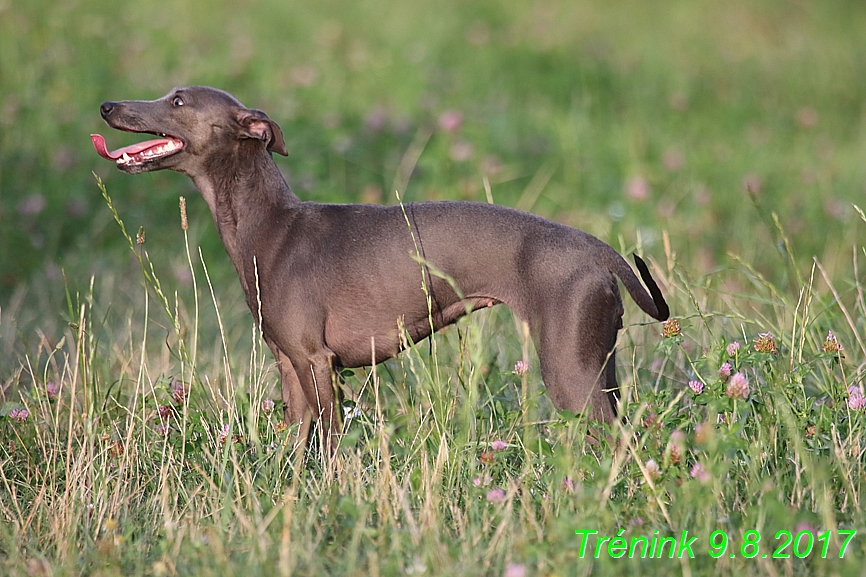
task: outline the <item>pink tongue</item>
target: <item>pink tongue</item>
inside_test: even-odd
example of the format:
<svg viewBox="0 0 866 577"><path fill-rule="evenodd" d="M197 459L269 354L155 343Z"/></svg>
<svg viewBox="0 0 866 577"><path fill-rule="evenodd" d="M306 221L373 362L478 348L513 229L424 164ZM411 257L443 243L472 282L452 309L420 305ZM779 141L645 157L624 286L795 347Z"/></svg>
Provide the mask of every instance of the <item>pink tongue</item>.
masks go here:
<svg viewBox="0 0 866 577"><path fill-rule="evenodd" d="M98 154L104 158L111 160L117 160L126 154L131 156L144 150L157 146L168 144L172 139L158 139L150 140L124 147L108 153L104 137L98 134L91 134L92 143Z"/></svg>

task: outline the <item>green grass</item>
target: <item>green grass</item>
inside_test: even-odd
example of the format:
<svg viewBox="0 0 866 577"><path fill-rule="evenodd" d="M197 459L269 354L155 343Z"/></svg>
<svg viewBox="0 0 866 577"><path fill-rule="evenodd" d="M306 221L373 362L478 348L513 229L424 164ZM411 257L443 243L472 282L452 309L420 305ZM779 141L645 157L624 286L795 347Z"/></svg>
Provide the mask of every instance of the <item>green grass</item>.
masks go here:
<svg viewBox="0 0 866 577"><path fill-rule="evenodd" d="M864 412L848 408L849 386L861 383L866 354L863 215L866 79L866 9L854 2L507 2L172 3L171 10L86 0L58 5L37 0L0 5L0 575L519 575L652 574L860 574L866 534L856 534L840 561L841 530L864 530ZM107 129L97 115L101 100L160 97L174 85L199 83L223 87L281 124L291 156L277 161L302 199L395 202L395 185L404 199L485 198L485 177L495 202L526 209L587 230L626 253L637 249L651 260L682 332L668 337L629 302L617 352L626 403L623 420L596 443L586 442L586 420L553 411L519 324L505 308L481 311L377 368L343 372L341 383L359 415L349 421L336 465L294 450L293 435L263 403L278 396L278 375L256 331L205 205L184 177L171 173L125 176L92 152L87 135L100 130L115 148L132 138ZM594 539L581 558L578 530L614 537L695 536L694 560L594 558ZM725 361L749 380L749 398L734 402L717 371ZM826 537L801 561L808 536L772 557L785 535L806 530ZM460 128L448 132L438 121L448 109L462 114ZM180 230L178 197L187 197L191 229ZM769 331L777 353L755 352L755 340ZM829 330L844 347L843 354L824 350ZM718 561L709 553L723 535L731 542ZM523 378L511 371L525 357L531 369ZM760 532L758 556L742 542ZM404 171L414 151L420 153L414 172ZM690 380L703 381L703 393L691 392ZM107 203L91 172L105 181Z"/></svg>

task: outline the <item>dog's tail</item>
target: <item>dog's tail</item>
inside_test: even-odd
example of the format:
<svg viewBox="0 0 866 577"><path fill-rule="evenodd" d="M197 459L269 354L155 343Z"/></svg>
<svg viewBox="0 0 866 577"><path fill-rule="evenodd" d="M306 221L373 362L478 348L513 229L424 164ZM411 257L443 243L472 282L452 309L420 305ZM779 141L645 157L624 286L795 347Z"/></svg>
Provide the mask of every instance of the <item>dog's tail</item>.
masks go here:
<svg viewBox="0 0 866 577"><path fill-rule="evenodd" d="M668 320L670 312L669 308L657 284L651 275L645 262L634 253L633 257L641 278L646 287L642 286L631 268L622 257L615 259L617 263L613 271L621 280L632 298L639 307L650 316L660 321Z"/></svg>

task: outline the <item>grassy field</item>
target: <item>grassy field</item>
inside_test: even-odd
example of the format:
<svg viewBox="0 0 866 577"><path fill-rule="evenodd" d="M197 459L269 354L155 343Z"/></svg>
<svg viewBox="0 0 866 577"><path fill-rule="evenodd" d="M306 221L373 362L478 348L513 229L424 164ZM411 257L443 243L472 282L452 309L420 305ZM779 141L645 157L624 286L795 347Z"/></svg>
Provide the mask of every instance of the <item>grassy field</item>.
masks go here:
<svg viewBox="0 0 866 577"><path fill-rule="evenodd" d="M866 7L858 2L704 1L374 2L175 2L167 4L0 1L0 575L493 575L860 575L866 552L866 514L859 493L866 476L864 249L866 238ZM458 198L485 201L521 208L589 231L624 253L639 252L650 260L677 321L661 327L628 302L618 352L625 416L597 444L586 443L586 419L554 411L545 395L531 345L508 309L481 311L377 368L343 372L349 415L336 464L293 449L293 430L279 422L278 372L259 337L205 204L186 178L173 173L125 176L95 154L87 136L102 131L112 149L135 139L106 128L97 111L101 100L154 98L187 83L217 85L269 114L282 127L290 155L277 161L303 200L395 203L395 188L405 200ZM179 197L187 200L190 230L180 228Z"/></svg>

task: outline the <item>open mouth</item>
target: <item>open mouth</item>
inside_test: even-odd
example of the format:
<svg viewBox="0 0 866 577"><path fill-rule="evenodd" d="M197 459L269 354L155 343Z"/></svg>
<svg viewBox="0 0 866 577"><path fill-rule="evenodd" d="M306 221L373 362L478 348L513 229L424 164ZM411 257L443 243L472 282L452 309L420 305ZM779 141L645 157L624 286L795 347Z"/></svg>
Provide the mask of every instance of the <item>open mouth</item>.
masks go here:
<svg viewBox="0 0 866 577"><path fill-rule="evenodd" d="M128 146L109 152L106 146L104 137L98 134L91 134L92 143L98 154L104 158L115 161L119 167L140 166L146 163L175 154L184 148L182 140L159 133L160 138L146 141Z"/></svg>

